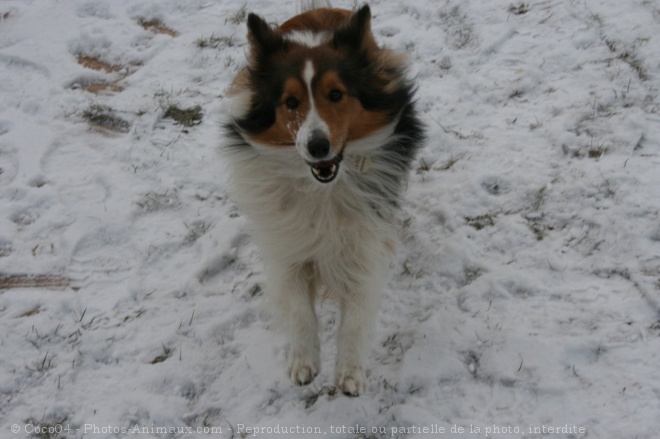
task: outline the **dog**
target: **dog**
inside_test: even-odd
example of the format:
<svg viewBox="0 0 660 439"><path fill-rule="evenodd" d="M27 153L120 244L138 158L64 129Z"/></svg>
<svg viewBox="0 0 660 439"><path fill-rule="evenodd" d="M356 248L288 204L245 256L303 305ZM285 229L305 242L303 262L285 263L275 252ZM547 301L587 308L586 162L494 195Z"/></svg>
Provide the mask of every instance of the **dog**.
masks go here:
<svg viewBox="0 0 660 439"><path fill-rule="evenodd" d="M424 139L424 127L415 108L415 87L408 77L405 57L378 45L371 31L371 11L367 4L353 11L319 6L313 2L306 10L276 28L254 13L248 15L248 65L238 73L227 93L229 101L228 118L224 124L225 142L222 149L228 164L231 195L253 224L253 237L263 256L268 286L288 340L288 374L297 385L309 384L320 371L320 346L315 305L322 291L338 302L341 315L337 337L335 384L345 395L356 396L366 391L366 362L378 307L378 298L385 285L396 240L396 216L402 191L406 188L409 170Z"/></svg>

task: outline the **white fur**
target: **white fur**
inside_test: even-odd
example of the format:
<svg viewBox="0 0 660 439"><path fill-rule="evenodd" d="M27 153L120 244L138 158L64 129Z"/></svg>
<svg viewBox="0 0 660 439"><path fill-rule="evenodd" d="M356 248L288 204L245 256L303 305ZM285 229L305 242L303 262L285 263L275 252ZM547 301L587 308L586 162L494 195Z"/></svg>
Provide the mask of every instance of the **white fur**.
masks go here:
<svg viewBox="0 0 660 439"><path fill-rule="evenodd" d="M337 336L336 383L346 394L359 395L366 386L365 363L380 294L387 276L395 233L389 205L383 205L381 210L374 210L373 204L378 201L361 192L354 180L353 170L346 164L340 166L340 175L331 184L322 184L314 180L308 167L294 149L270 148L269 154L263 154L264 146L248 147L228 148L233 196L254 225L254 237L261 249L267 268L269 286L290 343L289 374L293 381L305 385L318 373L320 367L318 329L314 306L320 286L325 286L331 297L339 301L342 316ZM388 131L384 130L360 142L360 150L376 150ZM352 149L349 143L347 153Z"/></svg>
<svg viewBox="0 0 660 439"><path fill-rule="evenodd" d="M311 156L308 150L308 144L314 131L318 130L324 133L327 137L329 134L329 128L327 124L319 115L316 108L312 88L312 81L315 73L313 63L308 60L303 71L303 80L307 89L309 100L310 108L305 119L298 130L295 143L299 154L306 161L310 162L320 159Z"/></svg>
<svg viewBox="0 0 660 439"><path fill-rule="evenodd" d="M317 47L330 41L332 34L328 32L295 31L292 31L285 34L286 39L300 44L312 48Z"/></svg>

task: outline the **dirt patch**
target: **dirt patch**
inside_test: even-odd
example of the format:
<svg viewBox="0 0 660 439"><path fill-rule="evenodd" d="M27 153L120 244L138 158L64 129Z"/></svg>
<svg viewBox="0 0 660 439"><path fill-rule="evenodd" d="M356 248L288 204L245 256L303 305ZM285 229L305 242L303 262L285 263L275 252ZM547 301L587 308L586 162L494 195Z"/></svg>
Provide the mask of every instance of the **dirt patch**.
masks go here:
<svg viewBox="0 0 660 439"><path fill-rule="evenodd" d="M99 105L93 105L83 112L82 117L91 125L97 128L100 128L104 130L122 133L127 133L130 129L130 123L115 114L117 113L112 108Z"/></svg>
<svg viewBox="0 0 660 439"><path fill-rule="evenodd" d="M56 275L44 274L0 274L0 290L23 288L39 288L60 289L64 289L69 287L71 283L70 279ZM33 314L39 311L37 309Z"/></svg>
<svg viewBox="0 0 660 439"><path fill-rule="evenodd" d="M106 92L117 93L123 91L123 88L117 84L117 82L108 83L104 82L100 82L98 83L92 83L81 86L81 90L82 89L90 93L96 94L100 94Z"/></svg>
<svg viewBox="0 0 660 439"><path fill-rule="evenodd" d="M97 58L85 55L78 55L78 63L84 67L87 68L98 71L103 71L107 73L111 73L118 72L123 68L117 65L112 65L101 60Z"/></svg>
<svg viewBox="0 0 660 439"><path fill-rule="evenodd" d="M158 19L148 20L140 19L139 24L146 30L150 30L157 33L162 34L168 35L172 37L177 37L178 33L172 29L166 26Z"/></svg>
<svg viewBox="0 0 660 439"><path fill-rule="evenodd" d="M41 311L41 307L42 306L38 305L33 308L27 311L20 315L20 317L29 317L37 314Z"/></svg>

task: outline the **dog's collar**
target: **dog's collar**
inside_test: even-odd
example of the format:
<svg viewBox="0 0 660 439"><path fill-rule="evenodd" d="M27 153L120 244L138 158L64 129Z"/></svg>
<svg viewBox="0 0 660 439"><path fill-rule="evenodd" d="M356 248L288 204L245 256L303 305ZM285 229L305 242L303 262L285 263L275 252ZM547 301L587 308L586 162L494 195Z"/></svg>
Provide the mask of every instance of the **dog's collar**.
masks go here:
<svg viewBox="0 0 660 439"><path fill-rule="evenodd" d="M358 155L350 157L350 164L353 169L357 172L361 174L365 173L369 171L372 165L372 159L371 155Z"/></svg>

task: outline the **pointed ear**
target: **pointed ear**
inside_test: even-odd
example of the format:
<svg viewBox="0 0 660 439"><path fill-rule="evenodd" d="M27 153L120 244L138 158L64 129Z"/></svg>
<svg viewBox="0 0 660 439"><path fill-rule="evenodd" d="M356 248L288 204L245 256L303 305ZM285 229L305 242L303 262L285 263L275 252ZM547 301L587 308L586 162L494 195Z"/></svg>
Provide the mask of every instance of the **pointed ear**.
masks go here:
<svg viewBox="0 0 660 439"><path fill-rule="evenodd" d="M341 27L335 31L333 42L336 48L346 48L356 50L370 46L375 44L371 35L371 14L369 6L366 4L352 14L346 23Z"/></svg>
<svg viewBox="0 0 660 439"><path fill-rule="evenodd" d="M260 53L267 54L275 51L284 46L284 40L281 34L278 30L274 29L263 19L254 13L250 13L247 20L248 30L248 40L253 51Z"/></svg>

